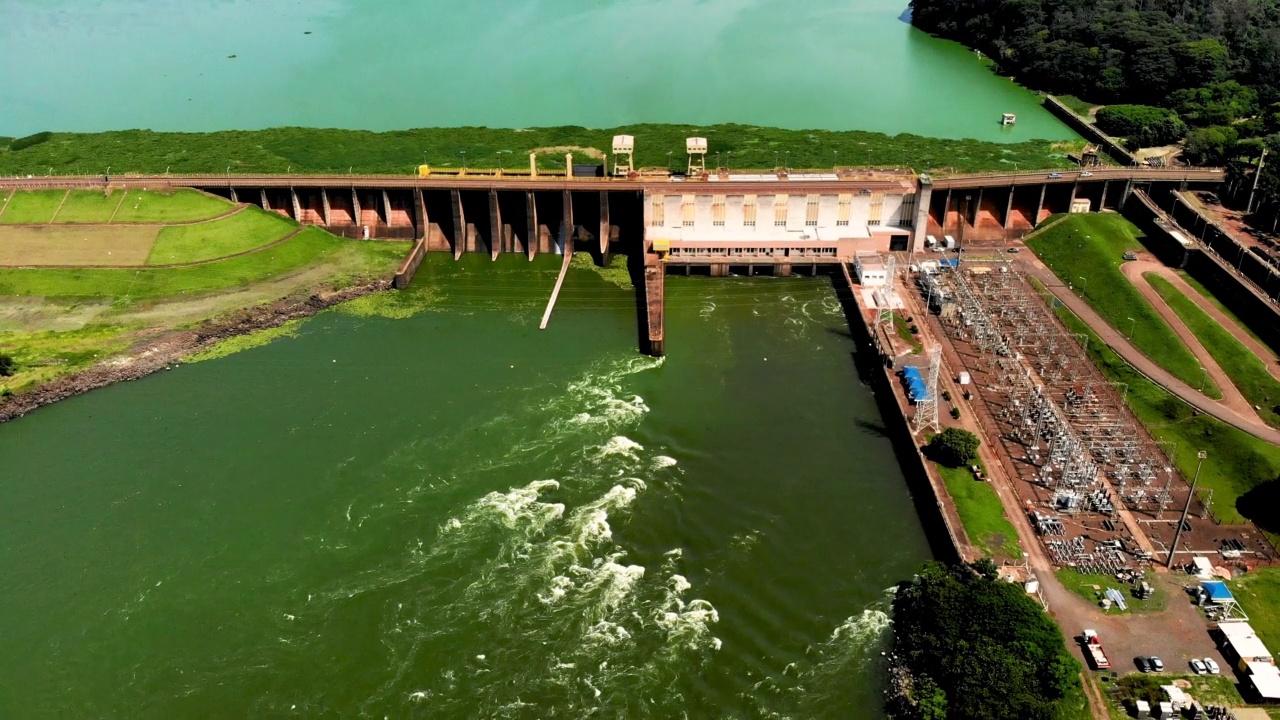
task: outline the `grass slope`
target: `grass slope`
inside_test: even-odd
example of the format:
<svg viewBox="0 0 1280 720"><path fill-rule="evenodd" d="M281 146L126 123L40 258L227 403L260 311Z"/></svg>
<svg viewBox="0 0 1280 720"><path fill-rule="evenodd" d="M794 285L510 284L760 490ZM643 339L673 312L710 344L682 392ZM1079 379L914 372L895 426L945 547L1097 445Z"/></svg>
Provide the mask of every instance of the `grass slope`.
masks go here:
<svg viewBox="0 0 1280 720"><path fill-rule="evenodd" d="M1179 276L1220 311L1233 321L1243 330L1260 343L1267 347L1280 356L1280 347L1275 347L1262 338L1242 319L1219 300L1210 290L1184 270L1177 270Z"/></svg>
<svg viewBox="0 0 1280 720"><path fill-rule="evenodd" d="M1072 215L1028 240L1027 244L1054 272L1062 281L1073 285L1079 295L1113 327L1130 334L1131 341L1141 352L1190 386L1199 388L1203 382L1206 396L1218 399L1222 395L1210 380L1206 380L1195 357L1119 269L1125 252L1143 250L1138 240L1139 230L1122 216L1111 214Z"/></svg>
<svg viewBox="0 0 1280 720"><path fill-rule="evenodd" d="M471 167L496 167L500 161L508 168L527 168L527 153L540 148L539 163L546 168L564 168L564 147L592 148L608 154L614 134L636 135L638 166L666 167L670 161L683 166L685 138L696 135L708 138L712 163L719 152L722 163L732 168L769 168L788 163L794 168L829 168L836 165L892 167L909 166L919 170L990 171L1012 169L1015 163L1023 169L1069 166L1066 154L1083 146L1083 142L1032 141L1007 144L854 131L790 130L730 124L707 126L640 124L608 129L561 127L514 130L473 127L420 129L388 132L294 128L204 133L166 133L138 130L91 133L54 133L50 139L32 147L0 154L0 175L60 173L101 174L109 165L114 173L224 173L230 164L232 172L297 173L408 173L424 161L436 167L460 167L466 157ZM575 151L575 160L587 161L587 153Z"/></svg>
<svg viewBox="0 0 1280 720"><path fill-rule="evenodd" d="M0 295L55 297L105 297L134 299L202 292L244 286L304 267L340 253L366 254L372 262L395 263L404 253L404 243L366 243L360 245L334 237L320 229L309 227L288 241L265 251L214 263L186 268L94 269L74 270L52 269L0 269Z"/></svg>
<svg viewBox="0 0 1280 720"><path fill-rule="evenodd" d="M117 192L107 195L101 191L72 190L53 219L54 223L107 223L122 199L121 193Z"/></svg>
<svg viewBox="0 0 1280 720"><path fill-rule="evenodd" d="M1216 517L1228 523L1238 523L1246 521L1236 509L1236 499L1251 488L1280 474L1280 449L1209 416L1201 414L1137 372L1092 332L1087 325L1060 304L1055 308L1070 332L1086 334L1089 338L1088 353L1109 380L1128 384L1127 401L1137 417L1155 439L1176 443L1173 460L1180 473L1188 479L1194 474L1199 450L1206 450L1209 458L1204 464L1199 483L1202 496L1211 488L1214 492L1211 509Z"/></svg>
<svg viewBox="0 0 1280 720"><path fill-rule="evenodd" d="M1264 568L1239 577L1229 583L1233 593L1250 619L1250 623L1262 641L1271 649L1280 648L1280 568Z"/></svg>
<svg viewBox="0 0 1280 720"><path fill-rule="evenodd" d="M179 189L168 193L134 190L129 191L113 221L117 223L172 223L205 220L231 211L235 206L228 201L193 190Z"/></svg>
<svg viewBox="0 0 1280 720"><path fill-rule="evenodd" d="M48 223L52 218L59 205L67 194L67 190L40 190L38 191L17 191L12 194L4 211L0 215L0 223L11 224L29 224Z"/></svg>
<svg viewBox="0 0 1280 720"><path fill-rule="evenodd" d="M167 226L162 229L146 261L147 265L181 264L224 257L263 246L280 239L295 229L297 224L275 213L266 212L256 208L246 208L234 215L205 223Z"/></svg>
<svg viewBox="0 0 1280 720"><path fill-rule="evenodd" d="M1258 357L1168 281L1153 273L1148 273L1144 277L1191 330L1248 401L1259 409L1258 415L1270 425L1280 428L1280 383L1270 375L1262 360Z"/></svg>
<svg viewBox="0 0 1280 720"><path fill-rule="evenodd" d="M1009 558L1020 558L1022 552L1017 540L1016 531L1005 515L1003 505L993 489L988 483L976 480L967 468L951 468L935 464L955 504L962 523L972 543L981 548L989 556L1001 554Z"/></svg>

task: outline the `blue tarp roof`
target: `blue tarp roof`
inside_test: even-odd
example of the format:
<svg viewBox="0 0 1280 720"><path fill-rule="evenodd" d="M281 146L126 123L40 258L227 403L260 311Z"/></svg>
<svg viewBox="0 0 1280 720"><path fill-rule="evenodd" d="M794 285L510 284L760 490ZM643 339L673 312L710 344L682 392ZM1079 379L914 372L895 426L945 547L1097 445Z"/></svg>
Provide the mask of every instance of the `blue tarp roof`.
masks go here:
<svg viewBox="0 0 1280 720"><path fill-rule="evenodd" d="M1224 602L1229 601L1234 602L1234 598L1224 582L1220 581L1205 581L1200 584L1208 594L1209 598L1214 602Z"/></svg>
<svg viewBox="0 0 1280 720"><path fill-rule="evenodd" d="M919 368L912 366L908 366L903 369L903 378L908 390L908 395L910 399L916 401L929 398L927 386Z"/></svg>

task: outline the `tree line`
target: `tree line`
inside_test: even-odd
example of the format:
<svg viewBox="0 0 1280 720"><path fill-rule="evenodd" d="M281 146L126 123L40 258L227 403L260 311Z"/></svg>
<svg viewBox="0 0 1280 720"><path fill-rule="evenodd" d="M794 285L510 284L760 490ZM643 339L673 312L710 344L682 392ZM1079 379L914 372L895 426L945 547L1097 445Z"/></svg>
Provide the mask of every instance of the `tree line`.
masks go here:
<svg viewBox="0 0 1280 720"><path fill-rule="evenodd" d="M1280 5L1272 0L912 0L912 23L930 33L958 41L987 54L1005 71L1029 87L1111 106L1097 112L1097 125L1108 133L1127 138L1133 146L1151 146L1183 141L1185 158L1196 164L1226 165L1255 163L1263 148L1280 161ZM1280 167L1267 167L1262 173L1257 205L1267 226L1280 211Z"/></svg>
<svg viewBox="0 0 1280 720"><path fill-rule="evenodd" d="M1068 653L1061 633L1038 603L1025 593L1021 584L1001 581L990 559L971 564L927 563L915 577L898 585L893 604L894 621L893 674L903 677L890 692L886 710L895 720L943 720L947 718L982 718L986 720L1050 720L1071 715L1071 704L1080 701L1080 664Z"/></svg>

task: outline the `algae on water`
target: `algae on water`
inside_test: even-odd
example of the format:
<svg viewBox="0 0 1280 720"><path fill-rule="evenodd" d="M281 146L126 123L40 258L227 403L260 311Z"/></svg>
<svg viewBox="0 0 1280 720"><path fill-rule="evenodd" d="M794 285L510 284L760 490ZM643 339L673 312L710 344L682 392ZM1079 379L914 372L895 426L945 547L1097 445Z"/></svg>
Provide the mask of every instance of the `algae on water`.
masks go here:
<svg viewBox="0 0 1280 720"><path fill-rule="evenodd" d="M296 337L305 317L288 321L279 326L260 330L244 335L229 338L187 358L186 362L199 362L226 357L242 351L266 345L277 339L285 337Z"/></svg>

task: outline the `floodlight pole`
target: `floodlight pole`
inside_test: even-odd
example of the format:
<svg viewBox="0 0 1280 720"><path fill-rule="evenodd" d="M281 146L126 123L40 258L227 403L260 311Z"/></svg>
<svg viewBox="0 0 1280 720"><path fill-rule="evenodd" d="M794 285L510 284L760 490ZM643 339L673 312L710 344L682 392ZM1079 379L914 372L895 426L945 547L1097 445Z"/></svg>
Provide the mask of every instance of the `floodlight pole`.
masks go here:
<svg viewBox="0 0 1280 720"><path fill-rule="evenodd" d="M1179 521L1172 546L1171 545L1166 565L1167 568L1172 568L1175 554L1189 511L1191 503L1195 496L1195 491L1202 465L1207 456L1206 452L1202 450L1198 452L1198 462L1196 471L1191 485L1189 494Z"/></svg>

